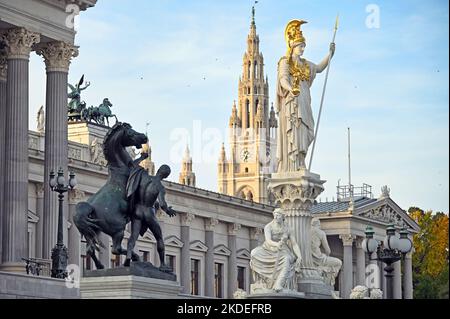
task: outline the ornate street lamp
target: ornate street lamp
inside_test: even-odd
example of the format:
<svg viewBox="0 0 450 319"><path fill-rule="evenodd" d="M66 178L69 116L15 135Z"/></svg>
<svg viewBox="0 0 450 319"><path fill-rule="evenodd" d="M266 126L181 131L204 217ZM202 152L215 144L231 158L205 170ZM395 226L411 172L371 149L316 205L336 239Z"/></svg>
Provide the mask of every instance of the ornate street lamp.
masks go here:
<svg viewBox="0 0 450 319"><path fill-rule="evenodd" d="M384 240L381 244L373 238L374 232L372 227L368 226L365 231L366 237L362 244L364 251L369 254L369 259L372 260L371 257L374 252L377 251L377 256L376 260L380 261L386 264L385 270L386 284L386 293L387 299L393 299L393 273L394 268L392 264L402 259L402 257L412 250L412 243L408 236L408 232L405 228L400 231L400 237L396 237L396 227L391 223L386 230L386 236Z"/></svg>
<svg viewBox="0 0 450 319"><path fill-rule="evenodd" d="M59 204L58 221L57 245L53 248L51 257L52 261L51 277L56 278L64 279L68 276L67 271L67 266L68 254L67 249L64 245L63 240L63 207L64 193L76 186L77 182L75 178L75 174L72 172L70 172L69 177L69 182L66 186L66 181L64 176L64 172L62 168L60 168L56 177L54 171L51 171L50 176L49 185L52 190L58 193Z"/></svg>

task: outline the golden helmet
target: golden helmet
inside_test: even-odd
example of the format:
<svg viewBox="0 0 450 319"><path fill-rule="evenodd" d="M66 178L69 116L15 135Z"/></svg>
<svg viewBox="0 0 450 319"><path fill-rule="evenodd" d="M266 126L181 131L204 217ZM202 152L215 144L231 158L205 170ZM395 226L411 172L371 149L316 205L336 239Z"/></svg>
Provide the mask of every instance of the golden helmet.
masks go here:
<svg viewBox="0 0 450 319"><path fill-rule="evenodd" d="M306 41L304 37L301 29L301 25L307 23L307 21L301 20L291 20L287 25L285 31L285 38L287 45L288 49L291 49L296 45L300 43L305 43Z"/></svg>

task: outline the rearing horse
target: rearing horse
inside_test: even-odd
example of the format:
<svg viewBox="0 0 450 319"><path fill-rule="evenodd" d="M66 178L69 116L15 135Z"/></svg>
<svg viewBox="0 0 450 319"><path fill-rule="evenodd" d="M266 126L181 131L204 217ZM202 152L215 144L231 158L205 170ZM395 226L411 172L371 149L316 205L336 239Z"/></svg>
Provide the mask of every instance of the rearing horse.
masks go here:
<svg viewBox="0 0 450 319"><path fill-rule="evenodd" d="M116 123L108 132L105 138L103 146L105 158L108 163L109 176L105 185L95 194L86 201L78 203L76 207L76 213L73 218L74 223L80 232L85 238L87 243L87 254L91 257L95 264L97 269L103 269L104 267L95 255L95 250L99 250L98 245L102 245L98 238L99 233L102 232L112 237L113 245L112 254L117 255L126 255L127 251L121 246L126 225L130 220L129 205L127 201L126 187L131 169L137 165L145 156L137 160L133 161L125 147L134 146L137 148L141 148L143 144L147 143L147 138L145 134L139 133L133 130L129 124L125 123ZM139 256L133 252L131 260L139 260Z"/></svg>

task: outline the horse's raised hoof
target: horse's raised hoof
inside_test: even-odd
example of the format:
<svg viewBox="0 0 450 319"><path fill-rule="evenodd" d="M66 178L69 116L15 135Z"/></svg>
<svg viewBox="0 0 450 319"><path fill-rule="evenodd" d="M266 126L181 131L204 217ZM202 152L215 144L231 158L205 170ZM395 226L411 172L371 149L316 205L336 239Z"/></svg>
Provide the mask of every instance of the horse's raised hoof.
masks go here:
<svg viewBox="0 0 450 319"><path fill-rule="evenodd" d="M124 263L125 268L126 267L130 267L131 259L129 259L127 258Z"/></svg>

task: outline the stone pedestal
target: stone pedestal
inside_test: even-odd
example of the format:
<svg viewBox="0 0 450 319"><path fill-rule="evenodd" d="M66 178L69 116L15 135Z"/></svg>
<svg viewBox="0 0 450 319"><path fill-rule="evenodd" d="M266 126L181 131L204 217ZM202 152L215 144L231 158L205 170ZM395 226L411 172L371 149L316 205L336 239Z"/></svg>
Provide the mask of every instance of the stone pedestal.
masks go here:
<svg viewBox="0 0 450 319"><path fill-rule="evenodd" d="M300 292L293 291L281 292L277 293L272 291L267 291L269 292L263 293L252 294L245 296L245 299L271 299L269 300L278 299L307 299L304 293Z"/></svg>
<svg viewBox="0 0 450 319"><path fill-rule="evenodd" d="M103 144L104 138L106 134L110 128L109 127L93 123L85 122L68 122L68 140L82 144L91 145L95 138L97 138L98 143Z"/></svg>
<svg viewBox="0 0 450 319"><path fill-rule="evenodd" d="M178 282L151 278L141 277L131 275L127 276L90 277L87 277L82 278L80 284L80 293L82 299L169 299L182 298L177 295L181 292L181 287Z"/></svg>
<svg viewBox="0 0 450 319"><path fill-rule="evenodd" d="M310 173L306 169L295 172L281 173L273 174L268 186L269 190L274 196L276 205L281 207L286 212L286 221L290 226L293 233L300 248L302 256L302 264L301 271L298 278L298 287L299 291L304 292L308 298L331 298L331 288L324 283L320 270L314 266L311 253L311 208L319 194L323 192L325 181L320 179L319 174Z"/></svg>
<svg viewBox="0 0 450 319"><path fill-rule="evenodd" d="M150 263L146 262L132 262L130 267L122 267L109 269L86 271L80 283L80 293L82 299L158 299L179 298L178 295L181 291L181 286L176 280L176 275L172 273L166 273L161 271Z"/></svg>

